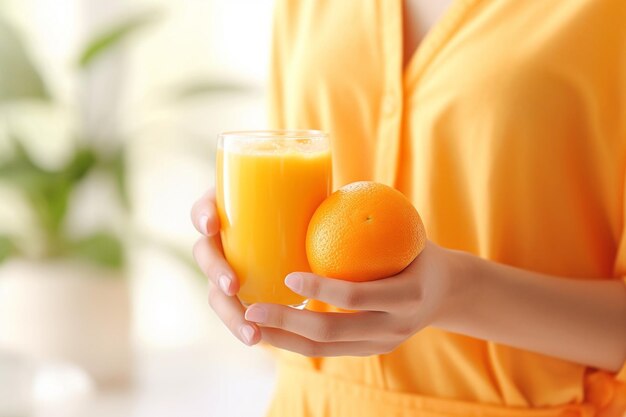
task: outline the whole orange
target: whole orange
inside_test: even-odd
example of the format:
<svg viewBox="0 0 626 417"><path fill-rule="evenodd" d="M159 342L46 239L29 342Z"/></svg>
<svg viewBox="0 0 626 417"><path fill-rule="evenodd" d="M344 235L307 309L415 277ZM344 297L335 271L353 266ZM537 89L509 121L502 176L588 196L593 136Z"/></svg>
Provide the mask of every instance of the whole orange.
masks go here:
<svg viewBox="0 0 626 417"><path fill-rule="evenodd" d="M369 281L392 276L400 272L410 264L421 252L426 242L425 230L418 212L404 195L391 187L375 182L361 181L349 184L337 190L321 203L312 217L307 230L306 249L309 264L314 273L327 277L355 281Z"/></svg>

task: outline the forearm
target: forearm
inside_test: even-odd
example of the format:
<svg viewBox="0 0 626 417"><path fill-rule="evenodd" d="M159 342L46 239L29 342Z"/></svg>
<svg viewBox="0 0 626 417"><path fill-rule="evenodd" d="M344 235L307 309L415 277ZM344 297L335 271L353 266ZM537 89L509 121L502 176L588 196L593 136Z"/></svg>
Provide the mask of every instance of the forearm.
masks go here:
<svg viewBox="0 0 626 417"><path fill-rule="evenodd" d="M445 309L433 325L443 329L532 351L611 371L619 370L626 359L626 286L622 280L595 280L570 279L531 272L487 261L465 253L450 251L451 271L456 277L450 308Z"/></svg>

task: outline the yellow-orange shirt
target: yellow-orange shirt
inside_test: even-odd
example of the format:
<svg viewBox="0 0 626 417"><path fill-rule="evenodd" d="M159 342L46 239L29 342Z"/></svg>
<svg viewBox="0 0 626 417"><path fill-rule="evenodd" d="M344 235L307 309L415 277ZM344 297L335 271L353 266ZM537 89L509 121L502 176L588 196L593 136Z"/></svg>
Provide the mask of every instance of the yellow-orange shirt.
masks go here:
<svg viewBox="0 0 626 417"><path fill-rule="evenodd" d="M616 279L626 275L625 193L626 159L626 0L454 0L448 11L425 38L404 70L402 66L402 0L277 0L271 91L272 124L277 128L318 128L331 133L335 187L357 180L373 180L393 185L410 198L422 216L430 239L445 247L463 250L491 260L539 272L574 278ZM272 416L560 416L621 416L626 410L625 372L617 377L581 365L485 341L429 328L415 335L391 354L362 358L353 357L310 359L282 352L278 390L270 412Z"/></svg>

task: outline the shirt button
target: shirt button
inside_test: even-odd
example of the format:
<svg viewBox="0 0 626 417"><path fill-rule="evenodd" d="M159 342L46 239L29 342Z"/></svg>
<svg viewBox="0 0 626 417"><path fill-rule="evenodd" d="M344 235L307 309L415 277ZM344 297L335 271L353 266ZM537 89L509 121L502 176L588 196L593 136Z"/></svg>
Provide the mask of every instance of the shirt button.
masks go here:
<svg viewBox="0 0 626 417"><path fill-rule="evenodd" d="M382 107L383 113L388 116L394 114L398 108L396 96L392 93L387 93L389 94L386 94L383 100Z"/></svg>

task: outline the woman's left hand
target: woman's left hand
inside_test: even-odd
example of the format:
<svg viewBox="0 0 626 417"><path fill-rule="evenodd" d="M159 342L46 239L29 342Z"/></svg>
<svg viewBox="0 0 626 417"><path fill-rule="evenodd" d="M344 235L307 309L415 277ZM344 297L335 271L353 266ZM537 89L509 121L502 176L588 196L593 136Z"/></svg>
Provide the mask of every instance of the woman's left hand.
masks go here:
<svg viewBox="0 0 626 417"><path fill-rule="evenodd" d="M453 299L458 285L454 281L451 269L454 263L450 256L452 252L427 241L424 251L404 270L396 276L369 282L352 282L321 277L311 273L291 273L284 281L293 291L310 299L314 299L353 312L318 312L294 309L283 305L258 303L248 307L245 316L247 320L258 324L261 330L262 340L277 347L313 357L332 356L365 356L391 352L400 344L421 329L436 322L439 318L453 313L455 303Z"/></svg>

